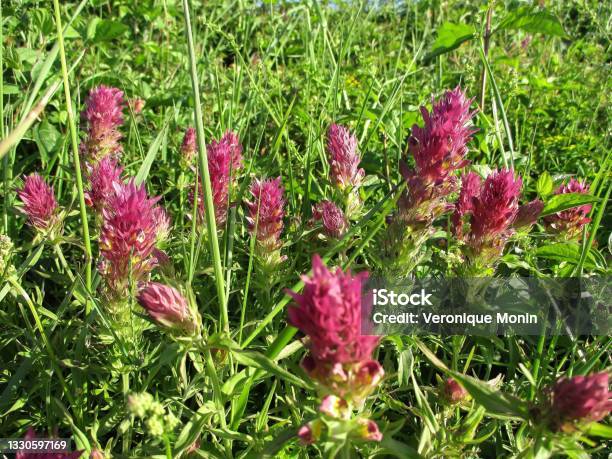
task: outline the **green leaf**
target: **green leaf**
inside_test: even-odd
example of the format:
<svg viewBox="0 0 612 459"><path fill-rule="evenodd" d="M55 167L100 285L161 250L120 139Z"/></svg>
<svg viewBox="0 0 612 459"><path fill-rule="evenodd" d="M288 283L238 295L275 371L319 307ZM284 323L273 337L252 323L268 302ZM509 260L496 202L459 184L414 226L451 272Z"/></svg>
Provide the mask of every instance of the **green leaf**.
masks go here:
<svg viewBox="0 0 612 459"><path fill-rule="evenodd" d="M105 19L95 18L89 23L87 34L88 38L97 43L112 40L119 37L128 31L129 27L126 25L119 22Z"/></svg>
<svg viewBox="0 0 612 459"><path fill-rule="evenodd" d="M402 459L415 459L423 457L413 448L402 442L393 439L387 436L383 436L383 440L381 441L380 445L384 452L392 456Z"/></svg>
<svg viewBox="0 0 612 459"><path fill-rule="evenodd" d="M544 245L538 248L535 253L537 257L555 260L561 262L568 262L576 265L579 262L582 249L578 243L574 242L562 242L560 243ZM593 254L590 251L585 265L591 268L594 268L598 266L597 260Z"/></svg>
<svg viewBox="0 0 612 459"><path fill-rule="evenodd" d="M435 41L429 54L425 58L426 61L439 55L447 53L459 47L463 43L475 37L475 31L474 27L466 24L457 24L446 22L438 29L436 41Z"/></svg>
<svg viewBox="0 0 612 459"><path fill-rule="evenodd" d="M438 369L457 380L473 398L475 402L483 406L487 411L487 415L491 415L503 419L520 419L527 420L529 417L529 412L528 403L512 395L504 393L500 391L488 383L449 369L443 362L439 360L433 352L419 340L415 340L419 348L423 353L427 359L431 361Z"/></svg>
<svg viewBox="0 0 612 459"><path fill-rule="evenodd" d="M553 182L552 178L549 173L546 171L539 176L536 186L536 191L540 197L545 197L551 194L553 190Z"/></svg>
<svg viewBox="0 0 612 459"><path fill-rule="evenodd" d="M587 435L600 437L607 439L612 439L612 426L602 424L598 423L591 423L588 427L586 431Z"/></svg>
<svg viewBox="0 0 612 459"><path fill-rule="evenodd" d="M578 193L568 193L566 194L560 194L552 196L547 201L541 214L542 217L566 210L575 207L587 204L598 202L599 198L588 194Z"/></svg>
<svg viewBox="0 0 612 459"><path fill-rule="evenodd" d="M55 126L44 119L37 127L35 133L35 138L43 164L47 162L50 154L58 148L62 140L62 136Z"/></svg>
<svg viewBox="0 0 612 459"><path fill-rule="evenodd" d="M168 111L164 125L153 142L150 146L148 151L142 164L141 165L135 178L135 184L138 185L142 184L147 178L150 171L151 166L156 157L159 150L163 142L163 140L167 132L168 124L170 117L171 111Z"/></svg>
<svg viewBox="0 0 612 459"><path fill-rule="evenodd" d="M531 33L539 33L562 37L568 37L562 25L558 18L546 10L537 10L531 7L522 7L508 13L502 21L498 24L497 30L511 29L515 30L519 29Z"/></svg>
<svg viewBox="0 0 612 459"><path fill-rule="evenodd" d="M307 383L302 379L286 370L264 355L260 353L252 351L244 351L237 349L231 349L232 354L237 362L245 366L251 367L263 370L300 387L308 389L312 388L310 384Z"/></svg>

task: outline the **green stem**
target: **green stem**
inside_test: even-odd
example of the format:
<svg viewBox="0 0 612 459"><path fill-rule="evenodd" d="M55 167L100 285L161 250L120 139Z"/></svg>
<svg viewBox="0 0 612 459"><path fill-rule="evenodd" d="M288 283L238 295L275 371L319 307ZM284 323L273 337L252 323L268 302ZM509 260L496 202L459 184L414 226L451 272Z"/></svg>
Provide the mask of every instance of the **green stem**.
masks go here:
<svg viewBox="0 0 612 459"><path fill-rule="evenodd" d="M198 156L204 191L205 207L205 213L209 239L210 248L213 255L213 265L217 292L222 314L222 328L229 333L229 318L225 296L224 279L218 240L210 178L205 140L200 97L199 82L197 73L196 60L188 0L183 0L184 16L188 46L191 78L194 98L195 120L198 145ZM197 201L197 196L193 198Z"/></svg>
<svg viewBox="0 0 612 459"><path fill-rule="evenodd" d="M58 40L63 82L67 113L71 139L71 143L79 203L82 230L86 259L86 289L91 290L92 273L91 264L92 258L92 254L84 195L84 191L81 170L76 127L72 106L64 44L60 11L59 0L54 0L54 9ZM86 303L86 314L89 314L91 307L89 302Z"/></svg>

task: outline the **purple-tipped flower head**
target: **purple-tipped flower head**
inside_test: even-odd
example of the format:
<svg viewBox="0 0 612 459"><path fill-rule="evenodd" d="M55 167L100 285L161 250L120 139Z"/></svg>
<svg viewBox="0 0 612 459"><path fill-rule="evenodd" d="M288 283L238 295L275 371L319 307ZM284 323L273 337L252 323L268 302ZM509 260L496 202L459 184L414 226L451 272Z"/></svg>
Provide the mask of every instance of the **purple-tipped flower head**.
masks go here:
<svg viewBox="0 0 612 459"><path fill-rule="evenodd" d="M448 378L443 382L442 391L442 396L445 400L451 404L455 404L460 402L468 396L468 392L453 378Z"/></svg>
<svg viewBox="0 0 612 459"><path fill-rule="evenodd" d="M77 459L81 458L83 451L79 449L79 451L70 452L46 453L34 453L23 451L18 451L15 455L15 459ZM27 431L24 440L28 441L45 440L53 440L38 436L31 426Z"/></svg>
<svg viewBox="0 0 612 459"><path fill-rule="evenodd" d="M238 172L242 167L242 147L236 134L228 130L224 135L220 141L213 140L207 148L208 164L216 222L218 226L223 225L226 221L229 203L230 185L234 183ZM203 216L204 210L204 197L202 184L200 180L200 190L199 211Z"/></svg>
<svg viewBox="0 0 612 459"><path fill-rule="evenodd" d="M34 173L25 178L24 185L18 192L19 197L23 203L23 213L27 216L29 225L40 230L45 230L50 228L56 223L57 219L58 204L55 198L53 188L48 185L40 175Z"/></svg>
<svg viewBox="0 0 612 459"><path fill-rule="evenodd" d="M103 224L100 239L100 249L102 258L101 271L112 291L118 293L124 293L130 277L136 282L144 280L155 264L155 259L152 255L159 231L156 204L159 198L148 198L144 185L138 186L132 180L125 184L115 184L115 191L103 212Z"/></svg>
<svg viewBox="0 0 612 459"><path fill-rule="evenodd" d="M118 128L123 124L123 111L124 105L123 92L116 88L101 85L91 90L86 101L86 107L81 116L87 122L87 138L80 144L80 151L87 163L94 164L106 156L120 157L122 150L119 140L123 137Z"/></svg>
<svg viewBox="0 0 612 459"><path fill-rule="evenodd" d="M165 327L180 330L188 333L192 333L196 331L198 326L198 321L192 312L185 297L176 289L170 286L155 282L150 282L139 292L138 299L139 303L156 322Z"/></svg>
<svg viewBox="0 0 612 459"><path fill-rule="evenodd" d="M182 158L187 164L191 164L197 152L196 133L195 129L193 127L189 127L185 132L181 146L181 150Z"/></svg>
<svg viewBox="0 0 612 459"><path fill-rule="evenodd" d="M246 202L249 212L247 219L251 233L256 232L256 237L258 245L266 251L273 251L278 249L283 245L280 237L283 229L284 207L285 202L283 197L284 189L281 183L281 178L261 180L255 178L250 188L251 200Z"/></svg>
<svg viewBox="0 0 612 459"><path fill-rule="evenodd" d="M541 213L544 207L544 202L538 199L536 199L519 207L513 226L516 228L521 228L530 227L535 224Z"/></svg>
<svg viewBox="0 0 612 459"><path fill-rule="evenodd" d="M312 263L312 277L303 276L304 288L301 294L290 292L296 304L288 309L289 322L310 337L309 350L316 363L322 362L331 364L340 363L355 363L369 360L379 341L377 336L361 335L362 301L362 282L368 277L366 272L354 276L349 272L344 272L339 268L332 273L323 263L319 255L314 255Z"/></svg>
<svg viewBox="0 0 612 459"><path fill-rule="evenodd" d="M115 194L115 185L122 183L121 176L124 170L117 162L115 158L109 156L104 158L98 163L90 167L89 180L89 188L85 193L85 197L87 205L94 208L99 212L103 211L109 200Z"/></svg>
<svg viewBox="0 0 612 459"><path fill-rule="evenodd" d="M470 111L471 99L467 99L461 89L458 87L451 91L446 91L442 97L436 102L432 99L433 106L430 113L425 107L421 107L421 112L424 122L424 127L414 125L409 142L409 148L415 160L416 166L416 174L425 182L431 184L439 184L446 180L452 172L463 167L467 164L465 157L467 150L467 143L475 131L470 125L474 112Z"/></svg>
<svg viewBox="0 0 612 459"><path fill-rule="evenodd" d="M552 405L550 411L550 417L557 428L562 428L566 425L576 422L588 422L602 420L612 409L612 394L609 390L609 375L603 372L586 376L576 376L572 378L562 378L557 381L552 390Z"/></svg>
<svg viewBox="0 0 612 459"><path fill-rule="evenodd" d="M348 228L348 222L342 210L334 203L328 200L325 200L313 206L312 211L314 220L322 223L325 234L330 237L338 239L342 237L346 232Z"/></svg>
<svg viewBox="0 0 612 459"><path fill-rule="evenodd" d="M588 215L592 207L590 204L586 204L559 212L555 214L545 217L544 220L548 228L554 232L568 239L574 239L579 236L584 226L591 221ZM554 194L563 194L572 193L589 194L589 187L586 181L581 182L573 178L568 183L559 187Z"/></svg>
<svg viewBox="0 0 612 459"><path fill-rule="evenodd" d="M473 212L471 226L471 231L475 240L481 240L493 238L504 235L512 224L518 212L518 201L523 180L515 178L513 170L500 170L495 172L488 176L483 185L479 196L473 197Z"/></svg>
<svg viewBox="0 0 612 459"><path fill-rule="evenodd" d="M328 129L327 144L331 169L331 177L334 185L343 190L350 187L355 188L359 187L365 171L359 167L360 159L358 151L358 146L357 139L346 127L334 124Z"/></svg>

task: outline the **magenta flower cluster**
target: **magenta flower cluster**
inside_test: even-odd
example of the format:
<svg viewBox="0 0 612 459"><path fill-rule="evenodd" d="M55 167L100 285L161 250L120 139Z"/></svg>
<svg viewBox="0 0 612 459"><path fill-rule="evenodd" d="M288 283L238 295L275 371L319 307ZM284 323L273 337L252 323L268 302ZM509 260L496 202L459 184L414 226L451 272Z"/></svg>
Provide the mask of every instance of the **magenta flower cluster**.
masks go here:
<svg viewBox="0 0 612 459"><path fill-rule="evenodd" d="M197 153L196 132L193 127L189 127L185 132L180 149L183 161L187 164L191 164L193 160Z"/></svg>
<svg viewBox="0 0 612 459"><path fill-rule="evenodd" d="M459 87L458 87L451 91L447 91L437 102L432 98L432 109L430 113L425 107L420 107L425 126L421 127L415 124L412 129L412 134L409 140L409 149L415 161L415 169L409 169L406 164L402 164L400 171L408 184L407 190L399 201L400 211L400 218L410 225L429 225L436 218L449 209L444 199L457 188L454 173L469 163L465 158L467 151L467 144L475 130L470 126L474 112L470 111L471 99L467 99Z"/></svg>
<svg viewBox="0 0 612 459"><path fill-rule="evenodd" d="M329 161L331 169L331 177L333 184L342 190L359 187L364 174L364 170L359 168L360 158L358 151L358 145L357 138L345 127L333 123L328 130L327 147L329 155Z"/></svg>
<svg viewBox="0 0 612 459"><path fill-rule="evenodd" d="M600 420L607 416L612 410L612 393L609 389L609 375L605 372L584 376L575 376L571 378L560 378L552 388L552 402L549 412L551 421L556 429L572 430L575 423L586 423Z"/></svg>
<svg viewBox="0 0 612 459"><path fill-rule="evenodd" d="M191 334L197 331L199 325L196 314L193 313L186 299L178 290L173 287L156 282L150 282L138 292L138 302L147 312L155 322L164 327L184 333Z"/></svg>
<svg viewBox="0 0 612 459"><path fill-rule="evenodd" d="M347 219L343 211L334 203L328 200L323 200L312 207L312 213L314 221L321 223L325 234L329 237L337 239L341 238L347 232L349 225Z"/></svg>
<svg viewBox="0 0 612 459"><path fill-rule="evenodd" d="M489 264L495 261L501 254L508 238L512 235L517 224L517 219L520 215L520 226L533 225L542 209L543 203L538 200L533 201L525 206L519 206L519 198L521 194L522 180L511 170L503 169L492 173L482 182L479 176L475 173L471 172L463 176L461 192L455 205L455 211L452 217L454 234L465 243L468 249L467 253L468 261Z"/></svg>
<svg viewBox="0 0 612 459"><path fill-rule="evenodd" d="M106 207L103 211L103 221L100 238L100 252L102 260L100 264L100 269L112 294L125 295L129 286L129 279L136 283L147 280L149 272L154 268L157 259L153 254L159 233L164 230L165 222L167 218L164 211L156 205L160 198L149 198L143 185L137 186L132 178L128 183L114 185L115 192L111 196Z"/></svg>
<svg viewBox="0 0 612 459"><path fill-rule="evenodd" d="M242 146L235 132L227 131L219 141L213 140L207 147L208 166L211 184L211 188L215 213L215 220L218 227L223 226L226 222L229 203L230 191L230 187L235 184L236 178L239 171L243 167L242 160ZM201 179L200 178L198 207L201 218L204 214L204 192Z"/></svg>
<svg viewBox="0 0 612 459"><path fill-rule="evenodd" d="M574 239L580 235L584 226L590 222L589 214L592 207L590 204L586 204L559 212L555 214L545 217L544 221L548 229L566 239ZM555 191L555 195L571 193L589 194L589 186L585 181L581 182L573 178L568 183L561 186Z"/></svg>
<svg viewBox="0 0 612 459"><path fill-rule="evenodd" d="M365 399L374 389L382 379L384 372L378 361L372 359L372 355L379 342L379 337L362 334L362 317L369 317L370 305L362 301L362 284L367 277L367 273L353 275L349 272L343 272L339 267L334 273L326 267L319 256L315 255L312 262L312 276L302 276L304 288L302 293L289 292L296 302L288 310L289 323L298 328L309 337L307 345L309 353L302 361L302 366L308 375L316 382L324 395L320 410L324 414L336 418L349 420L352 407L361 408ZM302 430L303 436L310 436L319 429L319 424L311 423ZM367 439L380 440L380 436L366 429ZM371 430L373 425L367 423Z"/></svg>
<svg viewBox="0 0 612 459"><path fill-rule="evenodd" d="M79 149L84 160L91 167L95 166L101 159L110 156L118 159L122 153L122 147L120 142L122 135L119 128L123 123L123 111L125 104L122 91L116 88L101 85L91 90L85 103L86 107L81 115L87 126L87 135L80 145Z"/></svg>
<svg viewBox="0 0 612 459"><path fill-rule="evenodd" d="M249 212L247 219L250 232L256 235L257 242L264 250L269 251L277 250L282 246L282 242L280 238L284 225L283 221L285 200L284 199L284 189L281 182L281 176L274 179L255 179L252 183L250 187L251 200L246 202Z"/></svg>
<svg viewBox="0 0 612 459"><path fill-rule="evenodd" d="M18 191L18 195L23 204L23 213L27 216L29 225L38 230L47 230L53 227L57 223L58 205L54 193L53 187L49 186L39 174L33 173L25 178L23 187Z"/></svg>
<svg viewBox="0 0 612 459"><path fill-rule="evenodd" d="M123 183L121 178L123 171L123 167L118 164L118 160L114 157L108 156L99 161L96 165L91 168L89 176L89 186L85 193L86 204L94 209L100 214L107 205L110 199L115 193L116 185Z"/></svg>

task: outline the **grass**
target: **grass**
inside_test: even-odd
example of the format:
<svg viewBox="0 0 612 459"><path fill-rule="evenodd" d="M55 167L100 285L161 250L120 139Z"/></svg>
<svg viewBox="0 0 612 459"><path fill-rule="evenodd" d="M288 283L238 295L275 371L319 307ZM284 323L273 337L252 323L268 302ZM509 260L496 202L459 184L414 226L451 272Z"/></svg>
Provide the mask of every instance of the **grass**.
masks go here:
<svg viewBox="0 0 612 459"><path fill-rule="evenodd" d="M24 0L0 3L0 156L2 160L2 232L12 240L10 260L0 279L0 437L22 437L29 425L46 434L56 429L83 450L99 449L114 457L179 457L198 439L200 448L191 457L491 457L606 456L611 429L604 419L581 436L557 436L553 445L528 414L556 378L610 370L610 336L385 336L375 355L387 374L363 408L383 431L384 441L303 447L296 439L297 428L317 416L320 400L300 365L306 343L297 329L287 324L288 290L300 291L315 252L330 266L379 274L383 268L379 245L405 185L398 168L399 159L411 161L407 142L413 124L421 122L419 107L459 84L474 101L486 101L474 118L478 131L469 145L470 168L479 172L511 165L523 178L523 203L538 196L549 203L552 192L541 192L542 177L549 174L555 187L572 175L589 181L595 201L581 238L569 242L557 240L541 219L528 235L510 240L495 276L600 277L609 275L610 189L608 78L610 6L598 1L548 2L547 11L562 24L564 35L546 30L500 27L502 19L515 10L492 2L492 32L487 50L482 41L488 9L474 2L273 2L168 0L71 2ZM171 236L163 248L172 258L170 269L154 271L154 279L180 287L202 315L202 338L196 342L171 337L148 320L136 301L130 300L131 333L117 331L102 294L104 279L98 272L100 223L86 205L78 145L85 129L78 116L88 90L101 83L118 87L129 97L145 100L143 113L125 109L123 165L172 216ZM322 238L311 222L313 203L339 197L331 181L324 136L332 122L349 126L357 137L366 175L359 193L365 209L339 241ZM286 198L282 253L288 257L273 278L264 276L248 228L244 203L253 177L282 177ZM236 174L226 225L216 227L206 145L229 129L237 132L244 147L244 168ZM16 207L24 177L36 170L47 179L66 215L60 242L37 238ZM454 273L451 257L460 247L449 235L450 221L444 216L427 242L425 256L412 273L416 278ZM180 423L161 437L128 408L129 394L149 391ZM430 58L447 23L472 25L477 34L450 51ZM473 396L465 407L448 409L438 395L439 379L455 377ZM180 143L188 125L197 128L198 158L191 169L180 162ZM205 222L192 218L197 206L188 198L193 186L203 186ZM557 247L553 256L542 254L541 247ZM496 391L482 383L497 380Z"/></svg>

